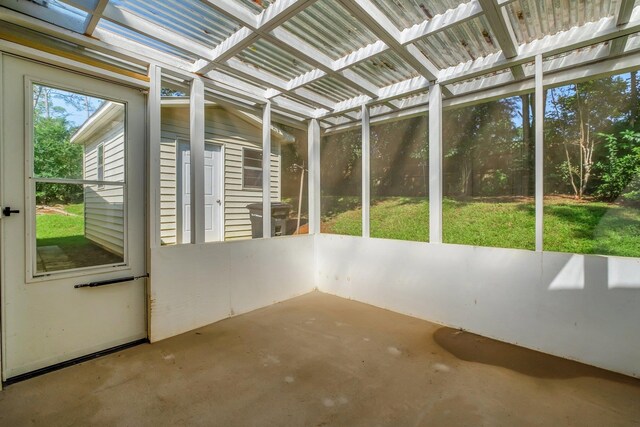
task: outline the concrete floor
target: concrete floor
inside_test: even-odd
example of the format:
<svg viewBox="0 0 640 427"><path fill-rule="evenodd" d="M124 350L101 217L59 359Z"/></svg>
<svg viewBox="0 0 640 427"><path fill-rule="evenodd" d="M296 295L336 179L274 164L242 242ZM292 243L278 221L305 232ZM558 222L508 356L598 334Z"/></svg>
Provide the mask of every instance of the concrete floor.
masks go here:
<svg viewBox="0 0 640 427"><path fill-rule="evenodd" d="M314 293L211 325L152 345L143 345L13 385L0 392L0 426L47 425L118 425L323 426L327 425L364 426L530 426L640 426L640 381L605 371L440 326L351 301L318 293Z"/></svg>

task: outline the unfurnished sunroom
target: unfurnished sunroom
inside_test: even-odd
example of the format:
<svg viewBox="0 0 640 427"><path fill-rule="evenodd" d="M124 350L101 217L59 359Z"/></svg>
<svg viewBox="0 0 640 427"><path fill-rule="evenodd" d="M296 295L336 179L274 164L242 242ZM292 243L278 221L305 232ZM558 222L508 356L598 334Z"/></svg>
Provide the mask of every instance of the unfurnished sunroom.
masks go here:
<svg viewBox="0 0 640 427"><path fill-rule="evenodd" d="M170 0L0 0L0 337L1 359L0 425L86 425L638 425L640 421L640 183L640 6L633 0Z"/></svg>

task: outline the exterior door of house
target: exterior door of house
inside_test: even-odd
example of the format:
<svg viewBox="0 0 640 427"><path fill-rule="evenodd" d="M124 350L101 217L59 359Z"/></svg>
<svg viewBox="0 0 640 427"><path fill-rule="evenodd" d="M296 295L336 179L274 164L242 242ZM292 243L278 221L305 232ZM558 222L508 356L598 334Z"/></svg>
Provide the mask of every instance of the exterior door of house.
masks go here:
<svg viewBox="0 0 640 427"><path fill-rule="evenodd" d="M1 160L0 181L0 201L2 212L0 235L2 302L2 376L4 380L94 353L144 339L147 335L145 279L132 279L145 275L144 188L145 98L138 90L3 54L0 58L1 108L3 125L0 135Z"/></svg>
<svg viewBox="0 0 640 427"><path fill-rule="evenodd" d="M222 234L222 154L220 145L206 143L205 148L205 198L204 202L205 208L205 242L222 241ZM180 188L181 193L179 197L182 228L180 243L190 243L190 153L188 144L182 143L179 146L179 155L181 167Z"/></svg>

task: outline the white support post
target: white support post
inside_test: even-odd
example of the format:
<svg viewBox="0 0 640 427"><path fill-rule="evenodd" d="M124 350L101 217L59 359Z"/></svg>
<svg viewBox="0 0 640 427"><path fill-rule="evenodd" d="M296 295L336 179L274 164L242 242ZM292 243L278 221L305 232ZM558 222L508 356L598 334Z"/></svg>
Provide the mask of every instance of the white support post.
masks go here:
<svg viewBox="0 0 640 427"><path fill-rule="evenodd" d="M442 93L440 84L435 83L429 88L429 234L431 243L442 243L442 199L443 195L442 188Z"/></svg>
<svg viewBox="0 0 640 427"><path fill-rule="evenodd" d="M204 112L205 105L204 100L204 84L201 79L196 78L191 81L190 94L190 178L191 190L190 194L191 210L190 214L191 226L191 244L197 244L204 243L205 237L204 176L205 123Z"/></svg>
<svg viewBox="0 0 640 427"><path fill-rule="evenodd" d="M362 237L370 237L370 123L369 108L367 105L363 105L361 109L362 143Z"/></svg>
<svg viewBox="0 0 640 427"><path fill-rule="evenodd" d="M320 219L321 212L320 169L320 127L318 119L310 119L308 129L308 160L309 178L308 182L309 188L309 234L317 234L321 232Z"/></svg>
<svg viewBox="0 0 640 427"><path fill-rule="evenodd" d="M535 59L535 142L535 221L536 251L543 251L543 223L544 201L544 180L543 157L544 149L543 145L544 141L543 133L544 113L545 108L544 103L543 68L543 64L542 55L537 55Z"/></svg>
<svg viewBox="0 0 640 427"><path fill-rule="evenodd" d="M161 246L160 208L161 204L160 199L160 152L161 130L161 104L162 70L160 66L153 64L149 67L148 73L150 80L150 85L148 97L147 115L148 137L147 145L148 159L148 180L147 184L148 188L148 218L149 248L155 248Z"/></svg>
<svg viewBox="0 0 640 427"><path fill-rule="evenodd" d="M271 181L270 177L271 173L271 103L267 102L264 107L263 112L262 133L263 145L263 158L262 162L263 170L263 238L271 238Z"/></svg>

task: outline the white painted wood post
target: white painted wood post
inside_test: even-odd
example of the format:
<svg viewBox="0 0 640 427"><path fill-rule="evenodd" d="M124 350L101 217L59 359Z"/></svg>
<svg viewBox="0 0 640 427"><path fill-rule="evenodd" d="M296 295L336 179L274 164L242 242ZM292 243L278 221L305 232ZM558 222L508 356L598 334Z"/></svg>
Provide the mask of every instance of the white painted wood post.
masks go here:
<svg viewBox="0 0 640 427"><path fill-rule="evenodd" d="M442 184L442 93L440 84L436 83L430 86L429 91L429 181L429 234L431 243L442 243L442 197L443 197Z"/></svg>
<svg viewBox="0 0 640 427"><path fill-rule="evenodd" d="M271 103L267 102L264 106L263 111L262 136L263 142L263 160L262 162L263 170L263 238L271 238L271 183L270 179L271 171Z"/></svg>
<svg viewBox="0 0 640 427"><path fill-rule="evenodd" d="M320 142L321 142L319 121L316 119L310 119L308 127L308 160L309 180L308 178L309 192L308 206L309 214L309 234L316 234L320 233L321 227L321 200L320 177Z"/></svg>
<svg viewBox="0 0 640 427"><path fill-rule="evenodd" d="M198 78L194 78L191 82L190 93L190 177L191 191L190 195L191 209L190 215L191 223L191 244L197 244L204 243L205 238L204 175L205 124L205 120L204 115L205 111L204 96L204 84L202 80Z"/></svg>
<svg viewBox="0 0 640 427"><path fill-rule="evenodd" d="M369 108L367 105L363 105L361 110L362 128L362 237L370 237L370 154L370 121Z"/></svg>
<svg viewBox="0 0 640 427"><path fill-rule="evenodd" d="M535 61L535 160L535 221L536 243L536 251L543 251L543 237L544 229L543 225L544 207L544 171L543 167L544 139L543 129L544 119L544 97L543 74L543 66L542 55L537 55Z"/></svg>
<svg viewBox="0 0 640 427"><path fill-rule="evenodd" d="M161 175L160 168L161 117L161 104L162 70L160 66L153 64L149 66L148 74L150 79L150 86L147 101L147 122L148 130L147 135L148 139L147 143L148 151L148 180L147 184L148 190L148 218L149 248L155 248L161 246L160 205L161 207L160 182Z"/></svg>

